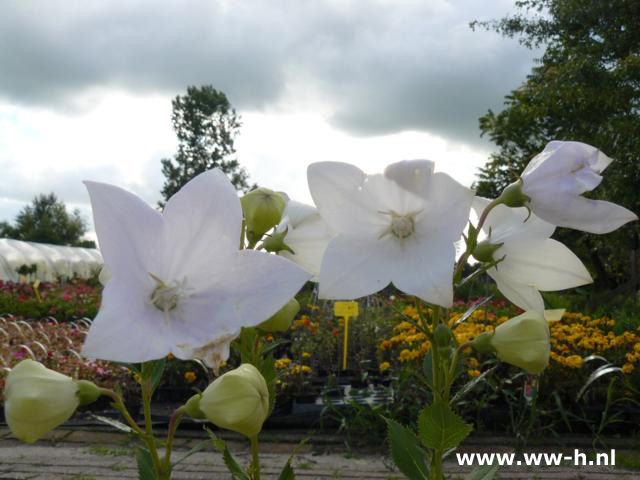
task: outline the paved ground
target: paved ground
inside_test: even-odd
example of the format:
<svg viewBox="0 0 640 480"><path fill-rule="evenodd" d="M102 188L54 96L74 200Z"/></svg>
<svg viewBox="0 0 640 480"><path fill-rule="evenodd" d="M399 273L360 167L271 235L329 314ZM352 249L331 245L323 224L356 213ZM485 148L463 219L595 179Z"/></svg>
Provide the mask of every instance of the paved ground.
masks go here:
<svg viewBox="0 0 640 480"><path fill-rule="evenodd" d="M41 480L65 479L70 480L109 480L137 478L137 472L130 441L126 436L116 433L80 430L68 431L60 430L34 445L26 445L13 440L5 429L0 434L0 479ZM401 478L382 453L382 449L350 453L329 437L322 437L324 441L302 447L295 460L297 478L303 480L322 479L358 480L397 479ZM617 468L589 466L583 467L564 466L560 467L505 467L500 474L501 479L545 480L560 479L589 480L640 480L640 471ZM220 455L209 449L195 454L176 467L173 478L180 480L205 479L224 479L229 477ZM290 441L286 434L271 435L270 442L262 442L263 479L267 480L276 479L280 469L297 444ZM512 448L497 446L496 441L485 441L467 446L462 450L468 452L509 452ZM193 436L177 439L173 458L177 460L201 440ZM243 442L230 440L228 444L238 460L244 464L248 462L247 445ZM469 469L460 467L455 462L447 462L447 470L453 479L463 478ZM618 449L618 458L625 453Z"/></svg>

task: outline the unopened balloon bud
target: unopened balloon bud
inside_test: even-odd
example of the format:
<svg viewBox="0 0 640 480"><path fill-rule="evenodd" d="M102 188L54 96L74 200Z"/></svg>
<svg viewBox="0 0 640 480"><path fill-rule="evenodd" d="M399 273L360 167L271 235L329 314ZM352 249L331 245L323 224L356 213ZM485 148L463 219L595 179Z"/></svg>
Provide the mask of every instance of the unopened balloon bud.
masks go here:
<svg viewBox="0 0 640 480"><path fill-rule="evenodd" d="M258 188L246 194L240 199L247 229L248 236L261 237L265 233L278 224L281 220L282 214L286 206L286 199L283 194L264 188Z"/></svg>

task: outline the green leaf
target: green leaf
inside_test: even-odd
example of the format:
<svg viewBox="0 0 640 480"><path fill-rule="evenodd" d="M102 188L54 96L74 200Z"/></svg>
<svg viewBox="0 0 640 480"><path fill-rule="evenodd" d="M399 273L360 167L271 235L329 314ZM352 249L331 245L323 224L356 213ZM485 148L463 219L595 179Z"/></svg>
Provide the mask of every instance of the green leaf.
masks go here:
<svg viewBox="0 0 640 480"><path fill-rule="evenodd" d="M430 349L425 355L423 361L423 371L427 385L432 388L433 382L433 363L432 350Z"/></svg>
<svg viewBox="0 0 640 480"><path fill-rule="evenodd" d="M225 464L231 474L232 480L252 480L237 462L228 449L225 443L214 434L209 428L205 428L211 439L215 448L222 453Z"/></svg>
<svg viewBox="0 0 640 480"><path fill-rule="evenodd" d="M162 376L164 372L166 362L166 358L162 358L162 359L149 362L148 370L148 374L151 379L151 390L152 394L160 383Z"/></svg>
<svg viewBox="0 0 640 480"><path fill-rule="evenodd" d="M385 419L388 427L388 436L391 456L398 469L410 480L424 480L428 479L428 468L427 464L428 456L427 452L420 447L420 443L415 434L409 429L390 419Z"/></svg>
<svg viewBox="0 0 640 480"><path fill-rule="evenodd" d="M136 446L136 458L139 476L139 480L157 480L157 477L149 451L139 446Z"/></svg>
<svg viewBox="0 0 640 480"><path fill-rule="evenodd" d="M292 458L290 457L285 465L278 478L278 480L295 480L295 474L293 469L291 465Z"/></svg>
<svg viewBox="0 0 640 480"><path fill-rule="evenodd" d="M268 415L271 415L275 406L276 391L275 390L275 382L277 377L277 373L275 365L275 359L271 353L264 358L259 367L259 371L263 376L267 384L269 395L269 411Z"/></svg>
<svg viewBox="0 0 640 480"><path fill-rule="evenodd" d="M499 468L498 464L494 465L483 465L476 468L465 477L465 480L493 480Z"/></svg>
<svg viewBox="0 0 640 480"><path fill-rule="evenodd" d="M421 441L426 447L443 451L456 447L471 432L472 427L464 422L461 418L452 411L449 405L437 399L433 404L424 408L419 417L419 433Z"/></svg>

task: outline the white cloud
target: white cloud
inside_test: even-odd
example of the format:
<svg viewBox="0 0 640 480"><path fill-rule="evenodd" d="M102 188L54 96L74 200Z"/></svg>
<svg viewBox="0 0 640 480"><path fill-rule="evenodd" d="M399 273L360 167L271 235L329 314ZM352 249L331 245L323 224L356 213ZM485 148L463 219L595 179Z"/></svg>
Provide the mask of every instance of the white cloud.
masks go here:
<svg viewBox="0 0 640 480"><path fill-rule="evenodd" d="M151 204L157 203L162 182L160 159L175 153L176 141L170 124L171 98L185 91L187 85L211 84L226 93L243 118L236 155L255 183L286 191L299 200L310 200L306 185L306 165L317 160L349 161L370 172L381 171L387 163L408 158L427 158L465 184L470 184L477 168L486 160L490 145L478 137L477 118L489 108L499 108L503 96L522 81L532 64L533 53L491 32L471 32L468 21L500 17L512 9L513 1L329 0L322 1L272 0L156 2L149 0L71 3L59 0L24 0L0 4L0 169L0 219L11 219L17 210L37 194L52 191L69 204L88 214L88 199L81 181L87 178L117 184L136 192Z"/></svg>

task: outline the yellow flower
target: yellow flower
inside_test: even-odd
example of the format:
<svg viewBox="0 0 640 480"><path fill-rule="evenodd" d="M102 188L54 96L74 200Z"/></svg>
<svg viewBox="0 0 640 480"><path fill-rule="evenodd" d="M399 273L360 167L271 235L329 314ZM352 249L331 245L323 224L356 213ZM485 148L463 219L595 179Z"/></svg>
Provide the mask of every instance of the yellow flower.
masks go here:
<svg viewBox="0 0 640 480"><path fill-rule="evenodd" d="M481 372L475 369L472 369L468 370L468 375L471 377L478 377L481 373Z"/></svg>
<svg viewBox="0 0 640 480"><path fill-rule="evenodd" d="M306 365L301 366L303 374L304 373L310 373L312 372L312 368Z"/></svg>
<svg viewBox="0 0 640 480"><path fill-rule="evenodd" d="M405 349L401 351L399 356L399 360L403 362L406 361L411 360L411 351L407 349Z"/></svg>
<svg viewBox="0 0 640 480"><path fill-rule="evenodd" d="M282 358L278 359L275 361L275 365L277 369L283 369L287 367L288 367L291 362L291 359L284 357L286 358Z"/></svg>
<svg viewBox="0 0 640 480"><path fill-rule="evenodd" d="M308 352L303 352L302 354L302 358L310 358L311 356L312 355Z"/></svg>
<svg viewBox="0 0 640 480"><path fill-rule="evenodd" d="M565 359L565 365L571 368L581 368L583 364L583 358L578 355L571 355Z"/></svg>
<svg viewBox="0 0 640 480"><path fill-rule="evenodd" d="M629 363L625 363L622 368L623 373L628 374L632 373L633 372L635 368L633 364Z"/></svg>
<svg viewBox="0 0 640 480"><path fill-rule="evenodd" d="M473 369L477 368L479 365L479 363L477 359L473 357L471 357L467 359L468 366L472 368Z"/></svg>
<svg viewBox="0 0 640 480"><path fill-rule="evenodd" d="M192 383L197 379L197 375L192 371L188 371L184 373L184 378L187 383Z"/></svg>
<svg viewBox="0 0 640 480"><path fill-rule="evenodd" d="M390 368L391 367L390 363L385 361L386 362L382 362L379 366L379 370L380 372L384 372Z"/></svg>

